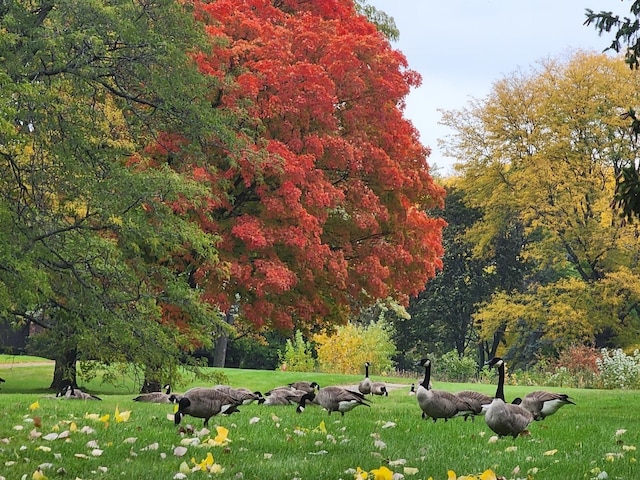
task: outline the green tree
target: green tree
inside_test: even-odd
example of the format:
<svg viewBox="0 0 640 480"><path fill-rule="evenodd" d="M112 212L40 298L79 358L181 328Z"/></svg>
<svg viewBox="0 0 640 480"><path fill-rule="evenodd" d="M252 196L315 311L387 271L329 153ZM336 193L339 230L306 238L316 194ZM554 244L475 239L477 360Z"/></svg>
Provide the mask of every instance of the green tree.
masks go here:
<svg viewBox="0 0 640 480"><path fill-rule="evenodd" d="M170 259L188 253L194 259L216 265L215 236L206 234L186 216L176 215L176 207L183 198L205 202L209 191L187 174L178 174L167 166L143 170L139 164L154 161L146 147L176 129L192 136L194 145L203 144L212 131L225 132L225 120L212 110L207 95L212 80L205 81L188 55L205 38L189 11L174 1L144 2L76 2L61 0L32 2L18 1L2 2L0 20L0 113L0 213L3 256L0 271L0 294L12 299L1 307L4 320L35 322L45 328L49 339L58 341L53 388L65 380L75 383L75 360L88 359L111 363L125 360L145 368L154 382L174 374L180 351L207 340L219 329L219 313L205 301L188 274ZM195 163L203 154L193 147L188 153Z"/></svg>
<svg viewBox="0 0 640 480"><path fill-rule="evenodd" d="M637 70L640 66L640 1L632 1L630 8L631 17L622 17L609 11L602 11L597 13L590 9L586 9L586 15L585 26L593 25L599 34L614 32L614 38L609 46L605 50L612 50L619 53L624 47L624 59L632 70ZM624 162L616 176L616 188L613 201L621 208L622 215L630 221L640 215L640 168L636 156L622 157ZM627 111L621 114L621 118L629 121L629 126L635 142L637 142L640 131L640 121L636 112L636 104L626 105Z"/></svg>
<svg viewBox="0 0 640 480"><path fill-rule="evenodd" d="M507 231L497 232L489 244L481 251L476 248L477 244L468 237L468 233L475 223L481 220L483 210L465 205L465 192L456 186L455 178L447 188L447 201L441 216L448 222L442 236L445 253L443 260L444 268L425 286L425 290L412 299L408 308L410 319L397 319L394 323L395 330L394 339L399 350L407 357L406 366L427 352L442 355L454 349L461 358L471 349L477 350L479 364L493 355L501 338L499 329L490 341L481 341L472 316L478 303L488 299L493 291L519 289L527 267L519 256L522 246L522 238L517 228Z"/></svg>

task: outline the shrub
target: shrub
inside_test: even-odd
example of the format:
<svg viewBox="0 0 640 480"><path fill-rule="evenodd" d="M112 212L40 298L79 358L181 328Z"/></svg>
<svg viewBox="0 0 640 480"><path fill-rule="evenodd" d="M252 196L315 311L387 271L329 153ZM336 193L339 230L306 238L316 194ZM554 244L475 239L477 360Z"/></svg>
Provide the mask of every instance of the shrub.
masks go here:
<svg viewBox="0 0 640 480"><path fill-rule="evenodd" d="M476 360L465 356L460 358L456 350L451 350L441 356L439 360L436 362L437 370L437 377L443 380L459 382L466 382L475 379L477 375L478 369Z"/></svg>
<svg viewBox="0 0 640 480"><path fill-rule="evenodd" d="M560 352L559 358L550 364L554 371L548 379L548 384L552 386L566 386L568 385L579 388L596 387L600 382L599 376L598 361L601 357L599 350L595 348L582 345L575 345L567 348Z"/></svg>
<svg viewBox="0 0 640 480"><path fill-rule="evenodd" d="M310 342L305 341L301 331L296 331L293 340L287 338L286 342L284 352L278 351L278 356L280 360L280 369L285 370L299 372L313 372L315 369L315 360L313 356L314 350Z"/></svg>
<svg viewBox="0 0 640 480"><path fill-rule="evenodd" d="M619 388L622 389L629 389L640 388L640 350L635 350L632 355L627 355L620 349L608 350L604 347L601 351L601 358L597 359L597 364L600 374L603 387L609 389Z"/></svg>
<svg viewBox="0 0 640 480"><path fill-rule="evenodd" d="M351 324L338 327L333 335L320 334L313 337L317 345L318 360L321 372L344 373L355 374L364 372L363 366L366 361L371 363L371 374L385 374L392 370L393 365L391 359L396 352L395 346L391 340L391 335L382 322L376 322L364 327Z"/></svg>

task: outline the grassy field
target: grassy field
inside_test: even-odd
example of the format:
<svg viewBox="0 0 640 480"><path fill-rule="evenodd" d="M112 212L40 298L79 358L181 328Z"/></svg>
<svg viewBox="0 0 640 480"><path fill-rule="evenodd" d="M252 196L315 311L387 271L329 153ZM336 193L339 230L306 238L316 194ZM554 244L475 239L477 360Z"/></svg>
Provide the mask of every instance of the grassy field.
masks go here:
<svg viewBox="0 0 640 480"><path fill-rule="evenodd" d="M637 391L561 390L572 395L578 405L564 407L555 415L530 426L531 435L515 439L495 439L481 416L474 422L456 419L446 422L423 421L415 397L408 395L410 379L383 379L389 382L404 382L408 385L391 391L389 397L375 397L370 408L360 407L344 415L329 414L316 406L296 415L295 407L272 407L254 404L242 407L240 413L211 419L209 433L202 431L202 419L187 417L182 426L192 425L194 431L177 428L170 419L174 406L167 404L143 404L131 401L138 387L125 378L120 386L101 386L97 380L83 386L104 398L102 402L57 400L47 389L52 377L53 365L41 365L36 358L20 364L0 357L0 376L7 381L0 385L0 478L17 479L59 478L100 479L122 478L131 479L215 478L226 479L355 479L359 468L367 473L385 467L407 479L448 480L450 469L458 475L479 475L490 468L501 479L617 479L634 480L640 478L637 447L640 443L640 396ZM356 383L360 376L224 369L230 384L263 391L299 379L316 380L321 386ZM493 394L495 386L435 382L433 387L453 391L471 388ZM534 388L506 386L507 398L521 396ZM117 422L116 411L131 411L127 421ZM215 427L224 427L229 431L225 442ZM378 471L378 478L386 478L384 469ZM199 464L204 470L192 471ZM191 387L183 384L179 390Z"/></svg>

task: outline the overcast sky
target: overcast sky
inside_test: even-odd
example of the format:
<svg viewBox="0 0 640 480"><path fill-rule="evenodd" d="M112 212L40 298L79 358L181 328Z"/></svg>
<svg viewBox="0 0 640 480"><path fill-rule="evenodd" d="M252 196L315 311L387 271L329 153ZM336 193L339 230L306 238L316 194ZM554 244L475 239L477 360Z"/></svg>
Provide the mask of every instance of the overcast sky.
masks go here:
<svg viewBox="0 0 640 480"><path fill-rule="evenodd" d="M445 176L451 173L453 160L445 157L438 151L437 140L452 132L438 123L442 117L437 109L452 110L459 109L466 105L470 98L485 98L494 82L520 69L527 71L540 59L558 57L577 49L600 52L610 44L612 36L605 34L600 38L593 26L583 26L586 7L596 11L612 11L621 16L628 15L631 1L606 0L369 0L369 3L393 17L400 32L400 40L392 45L407 56L410 68L419 72L424 83L408 97L405 115L420 132L422 143L433 149L429 163Z"/></svg>

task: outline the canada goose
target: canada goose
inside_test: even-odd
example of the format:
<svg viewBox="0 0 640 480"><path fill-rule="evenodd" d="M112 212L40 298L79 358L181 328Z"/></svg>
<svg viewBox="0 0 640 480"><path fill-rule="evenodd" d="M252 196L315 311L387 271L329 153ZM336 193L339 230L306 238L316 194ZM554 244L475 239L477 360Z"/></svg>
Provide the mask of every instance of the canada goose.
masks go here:
<svg viewBox="0 0 640 480"><path fill-rule="evenodd" d="M78 388L74 388L73 385L64 385L63 389L55 396L67 399L88 400L103 400L96 396L83 391Z"/></svg>
<svg viewBox="0 0 640 480"><path fill-rule="evenodd" d="M204 427L207 427L210 418L221 413L225 414L229 414L237 411L237 406L242 403L222 391L214 388L198 387L194 387L183 394L178 401L178 409L174 416L175 425L179 425L182 419L185 415L204 419Z"/></svg>
<svg viewBox="0 0 640 480"><path fill-rule="evenodd" d="M416 395L415 385L416 384L412 383L409 390L408 395Z"/></svg>
<svg viewBox="0 0 640 480"><path fill-rule="evenodd" d="M533 417L532 413L518 405L505 403L504 390L505 368L505 363L500 357L494 357L487 365L498 369L499 377L498 384L495 396L485 413L485 421L489 428L499 436L511 436L515 439L518 435L526 430L529 424L533 421Z"/></svg>
<svg viewBox="0 0 640 480"><path fill-rule="evenodd" d="M545 391L535 391L526 395L523 399L519 398L514 399L512 403L520 406L531 412L535 420L539 421L557 412L562 406L570 404L575 405L574 403L567 394L562 394Z"/></svg>
<svg viewBox="0 0 640 480"><path fill-rule="evenodd" d="M241 404L246 405L254 402L263 403L265 400L261 392L257 391L253 392L248 389L244 388L233 388L229 386L225 385L218 385L212 388L222 391L227 394L231 397L239 401Z"/></svg>
<svg viewBox="0 0 640 480"><path fill-rule="evenodd" d="M446 422L449 418L473 414L473 408L465 401L452 393L440 390L434 390L430 388L431 360L424 358L418 364L425 367L425 376L423 381L418 387L416 394L417 401L422 411L422 418L432 418L434 422L439 418L443 418Z"/></svg>
<svg viewBox="0 0 640 480"><path fill-rule="evenodd" d="M165 392L151 392L139 395L133 399L133 401L155 403L170 403L171 388L169 384L164 385Z"/></svg>
<svg viewBox="0 0 640 480"><path fill-rule="evenodd" d="M309 394L309 392L288 387L280 387L269 391L265 395L264 405L287 405L300 403L303 396Z"/></svg>
<svg viewBox="0 0 640 480"><path fill-rule="evenodd" d="M293 383L288 384L288 386L297 390L302 390L308 393L312 393L316 391L316 390L320 388L318 383L314 381L315 382L302 381L298 381Z"/></svg>
<svg viewBox="0 0 640 480"><path fill-rule="evenodd" d="M376 395L384 396L388 396L388 392L386 386L383 382L373 382L371 386L371 394Z"/></svg>
<svg viewBox="0 0 640 480"><path fill-rule="evenodd" d="M464 391L456 392L455 395L467 402L473 409L473 414L464 416L465 422L470 415L473 422L475 415L485 415L486 411L493 400L493 397L477 391L466 390Z"/></svg>
<svg viewBox="0 0 640 480"><path fill-rule="evenodd" d="M327 410L330 415L332 411L337 411L344 415L344 413L360 405L369 407L367 400L363 394L337 386L330 386L319 389L316 393L307 393L301 399L296 411L300 414L304 409L307 401L312 401Z"/></svg>
<svg viewBox="0 0 640 480"><path fill-rule="evenodd" d="M373 382L369 379L369 371L370 363L366 361L364 365L365 367L365 378L361 380L358 386L358 391L364 395L371 394Z"/></svg>

